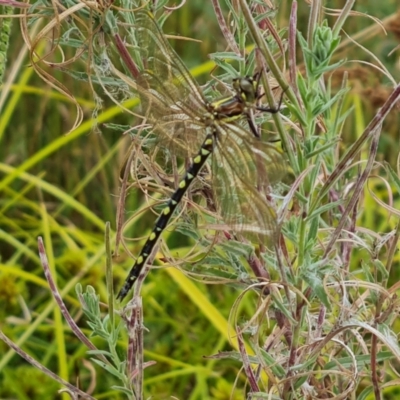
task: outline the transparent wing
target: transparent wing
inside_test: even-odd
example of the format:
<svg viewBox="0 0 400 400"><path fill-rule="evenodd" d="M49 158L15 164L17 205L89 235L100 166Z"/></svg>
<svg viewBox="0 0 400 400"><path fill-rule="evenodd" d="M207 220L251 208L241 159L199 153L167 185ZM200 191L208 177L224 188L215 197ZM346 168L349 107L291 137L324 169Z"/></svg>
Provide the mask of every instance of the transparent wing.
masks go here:
<svg viewBox="0 0 400 400"><path fill-rule="evenodd" d="M178 55L173 50L149 12L137 12L137 36L140 55L143 62L143 69L137 82L143 108L143 113L151 124L160 144L181 155L192 156L198 152L207 130L215 128L217 133L216 146L212 164L213 176L213 187L216 205L225 223L234 230L265 237L274 236L277 231L275 211L268 201L269 186L271 182L276 182L284 173L283 161L279 152L272 146L254 138L247 128L243 130L238 121L229 123L222 120L204 122L204 115L211 115L207 107L207 102L197 84Z"/></svg>
<svg viewBox="0 0 400 400"><path fill-rule="evenodd" d="M180 58L172 48L150 13L146 12L137 12L137 37L140 55L143 63L143 69L137 82L144 114L149 123L153 125L155 133L162 145L186 156L191 155L199 148L205 135L204 128L201 118L206 111L205 106L205 100L199 87Z"/></svg>
<svg viewBox="0 0 400 400"><path fill-rule="evenodd" d="M231 124L221 124L217 127L219 131L217 146L215 150L212 164L213 180L213 187L217 208L225 223L234 230L245 233L252 238L277 237L277 223L276 214L273 207L268 199L271 185L281 179L285 172L285 165L281 153L271 145L251 136L251 134L237 125Z"/></svg>

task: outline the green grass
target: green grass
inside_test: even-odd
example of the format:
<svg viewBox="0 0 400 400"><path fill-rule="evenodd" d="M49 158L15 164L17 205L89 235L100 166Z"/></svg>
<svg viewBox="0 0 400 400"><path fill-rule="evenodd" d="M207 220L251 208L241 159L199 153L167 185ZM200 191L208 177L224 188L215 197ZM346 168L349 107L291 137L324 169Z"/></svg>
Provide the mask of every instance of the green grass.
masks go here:
<svg viewBox="0 0 400 400"><path fill-rule="evenodd" d="M397 46L394 34L383 35L381 27L368 18L342 14L345 33L368 49L357 47L341 31L336 18L327 15L327 26L311 16L323 12L314 1L312 8L299 3L297 26L305 40L297 36L296 49L292 48L289 14L292 2L282 0L268 16L279 27L286 60L296 67L296 78L281 73L283 63L276 40L268 36L268 47L250 18L243 18L235 39L240 50L247 50L247 60L254 61L254 43L265 61L271 52L278 69L268 65L279 85L286 88L284 109L274 120L263 125L264 139L269 131L279 133L289 172L277 191L276 207L283 219L282 238L277 249L266 249L263 244L231 239L203 226L210 221L208 206L197 193L163 236L153 269L147 277L141 291L144 330L131 328L131 342L124 325L128 316L116 303L105 276L112 263L114 289L118 290L152 225L169 190L156 184L162 171L172 172L171 164L158 154L133 146L135 132L122 133L141 121L132 114L138 105L131 87L122 90L122 83L101 64L102 41L113 46L112 17L116 8L89 9L83 4L64 19L59 32L46 25L55 20L54 7L36 9L37 21L27 16L31 40L44 31L47 38L35 42L34 65L23 45L19 24L0 19L0 63L7 60L0 96L0 330L21 350L36 360L31 366L0 340L0 398L36 399L71 398L67 393L57 395L57 390L66 386L49 378L50 372L96 399L149 398L211 399L274 398L306 398L308 389L317 397L330 392L354 399L396 398L398 390L395 368L400 352L395 336L398 332L398 218L400 182L397 171L399 118L396 110L386 114L387 101L398 78L394 56L388 53ZM165 33L201 39L202 43L175 39L171 41L200 83L214 81L210 91L218 92L215 75L228 84L234 74L252 72L247 62L226 57L226 43L210 3L193 1L171 14L163 29ZM51 41L75 25L82 35L79 40L92 45L64 70L47 66L44 62L62 62L61 51L50 52ZM386 1L384 9L371 0L355 6L357 10L382 19L386 27L395 22L396 1ZM124 164L133 150L135 160L150 162L148 171L138 162L138 181L130 177L125 203L118 203ZM125 247L119 244L119 256L110 257L121 229L115 221L123 208ZM128 344L136 345L135 360L144 357L144 369L124 364ZM68 41L58 43L66 59L76 56L76 37L71 33ZM88 84L88 54L97 68L92 87ZM118 105L94 82L103 78ZM122 24L118 25L125 44L130 44L131 33ZM136 398L132 396L129 372L135 370ZM118 22L130 23L133 10L120 14ZM51 291L43 271L50 273L58 288ZM119 71L125 71L115 51L111 60ZM272 279L267 281L255 276L261 267ZM367 63L379 64L388 70L384 75ZM325 5L337 9L344 4L332 1ZM193 187L200 191L207 176ZM204 60L213 52L215 62ZM367 128L373 120L379 129ZM227 18L227 6L223 3L223 15ZM376 112L383 106L384 118ZM125 386L126 395L115 386ZM165 180L175 181L173 172ZM1 15L11 10L0 7ZM105 237L107 220L111 228ZM59 304L52 296L59 292ZM68 311L62 311L61 297ZM150 191L137 190L140 184ZM355 208L345 210L353 201Z"/></svg>

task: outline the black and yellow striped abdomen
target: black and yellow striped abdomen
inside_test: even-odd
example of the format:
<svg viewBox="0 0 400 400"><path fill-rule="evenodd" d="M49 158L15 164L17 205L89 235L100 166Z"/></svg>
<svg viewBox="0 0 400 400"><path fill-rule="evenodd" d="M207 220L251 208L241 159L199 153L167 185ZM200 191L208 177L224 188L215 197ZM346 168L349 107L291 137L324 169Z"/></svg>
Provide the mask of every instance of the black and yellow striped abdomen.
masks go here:
<svg viewBox="0 0 400 400"><path fill-rule="evenodd" d="M155 225L136 261L130 271L123 286L117 296L117 299L123 300L132 287L150 256L161 234L168 224L177 206L188 189L193 180L195 179L208 158L212 152L214 142L215 132L207 135L198 153L193 159L191 166L187 170L185 175L181 181L165 207L156 221Z"/></svg>

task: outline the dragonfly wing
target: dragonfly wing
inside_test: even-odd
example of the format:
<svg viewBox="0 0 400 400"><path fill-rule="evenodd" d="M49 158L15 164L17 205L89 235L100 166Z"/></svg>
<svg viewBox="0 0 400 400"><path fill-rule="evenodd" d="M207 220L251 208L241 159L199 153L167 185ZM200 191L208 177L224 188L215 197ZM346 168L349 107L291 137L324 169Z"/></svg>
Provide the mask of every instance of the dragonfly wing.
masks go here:
<svg viewBox="0 0 400 400"><path fill-rule="evenodd" d="M284 164L282 155L275 147L256 138L251 137L249 133L238 125L222 124L218 127L219 135L212 165L213 175L213 186L217 208L225 223L234 230L245 233L253 239L267 238L273 238L277 236L278 230L276 213L270 199L271 184L279 180L284 174Z"/></svg>
<svg viewBox="0 0 400 400"><path fill-rule="evenodd" d="M202 125L200 121L205 112L205 101L201 90L180 58L173 49L150 13L142 11L137 13L137 39L140 58L143 64L141 73L137 80L139 93L143 109L143 113L149 123L153 125L155 134L159 144L172 150L176 153L186 156L190 156L198 150L204 138L205 132L198 132Z"/></svg>

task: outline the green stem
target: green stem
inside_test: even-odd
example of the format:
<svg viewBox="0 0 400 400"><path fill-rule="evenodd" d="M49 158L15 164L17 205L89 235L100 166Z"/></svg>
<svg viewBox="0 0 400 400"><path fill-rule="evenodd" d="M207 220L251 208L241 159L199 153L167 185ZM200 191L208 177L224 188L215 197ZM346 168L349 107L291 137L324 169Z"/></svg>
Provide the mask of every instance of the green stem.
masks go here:
<svg viewBox="0 0 400 400"><path fill-rule="evenodd" d="M313 47L313 36L318 23L320 23L321 15L321 10L322 6L320 0L316 0L311 3L311 9L308 27L307 36L307 40L309 48L312 49Z"/></svg>
<svg viewBox="0 0 400 400"><path fill-rule="evenodd" d="M299 242L298 261L298 268L302 268L303 267L304 259L305 239L306 223L306 219L301 217L300 222ZM295 286L297 287L299 282L298 281L298 274L296 274L296 279ZM301 289L301 288L302 287L298 288Z"/></svg>
<svg viewBox="0 0 400 400"><path fill-rule="evenodd" d="M253 18L247 3L245 0L239 0L243 14L245 18L254 41L256 45L260 50L272 74L275 78L290 101L300 110L297 99L291 87L289 87L285 78L282 72L277 64L268 47L260 34L259 30ZM282 142L282 146L285 150L288 156L291 165L296 175L298 175L299 171L296 155L292 147L288 136L284 127L279 113L272 115ZM270 88L267 85L266 90L266 96L269 104L274 104L274 98ZM302 125L305 121L301 121Z"/></svg>
<svg viewBox="0 0 400 400"><path fill-rule="evenodd" d="M12 21L11 15L13 14L13 7L3 6L4 15L9 15L10 17L3 18L0 28L0 85L3 81L6 64L7 58L7 52L9 45L9 41L11 29Z"/></svg>
<svg viewBox="0 0 400 400"><path fill-rule="evenodd" d="M337 19L333 28L333 33L335 37L338 36L344 24L351 12L353 6L355 2L355 0L350 0L345 2L344 6L340 13L338 18Z"/></svg>

